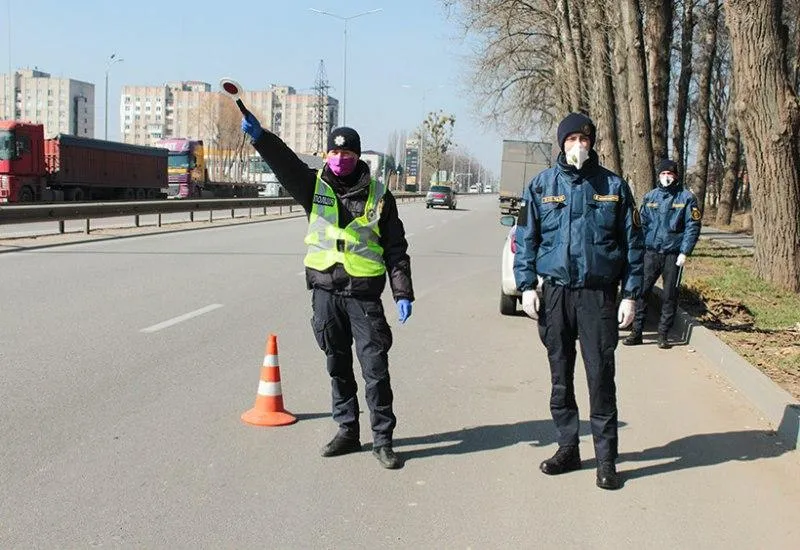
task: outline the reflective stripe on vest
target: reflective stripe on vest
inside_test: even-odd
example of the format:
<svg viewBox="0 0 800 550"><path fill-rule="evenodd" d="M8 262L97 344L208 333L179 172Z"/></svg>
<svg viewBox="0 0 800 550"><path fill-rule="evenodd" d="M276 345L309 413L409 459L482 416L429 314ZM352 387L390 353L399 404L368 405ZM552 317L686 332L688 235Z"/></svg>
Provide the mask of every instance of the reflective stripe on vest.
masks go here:
<svg viewBox="0 0 800 550"><path fill-rule="evenodd" d="M322 272L337 263L341 263L349 275L356 277L370 277L383 275L386 271L383 256L383 249L380 244L380 231L378 225L380 214L377 207L384 195L385 187L374 180L370 181L369 193L362 216L353 219L344 229L339 227L338 201L333 190L321 177L321 171L318 171L315 190L309 217L309 226L305 241L308 248L304 261L305 266Z"/></svg>

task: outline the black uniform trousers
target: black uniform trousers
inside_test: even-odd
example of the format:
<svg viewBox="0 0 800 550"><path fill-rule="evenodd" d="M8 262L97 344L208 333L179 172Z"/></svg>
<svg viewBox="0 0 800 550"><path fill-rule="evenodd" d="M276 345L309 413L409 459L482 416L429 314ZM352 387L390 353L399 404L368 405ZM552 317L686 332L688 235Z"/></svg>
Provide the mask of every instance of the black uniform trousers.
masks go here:
<svg viewBox="0 0 800 550"><path fill-rule="evenodd" d="M551 414L556 426L559 446L579 445L579 412L575 397L574 376L576 357L576 340L579 340L588 384L590 408L590 421L597 461L616 460L618 452L618 417L616 400L615 371L615 351L618 341L618 327L616 305L617 290L615 286L602 289L572 289L546 282L543 286L540 311L538 321L540 338L547 349L552 381L550 404Z"/></svg>
<svg viewBox="0 0 800 550"><path fill-rule="evenodd" d="M359 407L357 399L357 383L354 375L352 347L354 341L365 384L365 395L370 413L374 447L391 443L396 420L392 407L393 398L388 367L388 352L392 344L392 336L380 298L362 298L338 294L315 288L312 295L313 325L315 336L320 347L326 354L328 372L331 378L333 419L339 424L340 432L354 438L359 438Z"/></svg>
<svg viewBox="0 0 800 550"><path fill-rule="evenodd" d="M678 300L678 276L681 269L675 264L679 253L663 253L647 250L644 257L644 274L642 298L637 301L635 317L632 327L632 333L641 334L647 311L647 303L655 283L663 274L662 309L658 326L658 334L666 337L673 324Z"/></svg>

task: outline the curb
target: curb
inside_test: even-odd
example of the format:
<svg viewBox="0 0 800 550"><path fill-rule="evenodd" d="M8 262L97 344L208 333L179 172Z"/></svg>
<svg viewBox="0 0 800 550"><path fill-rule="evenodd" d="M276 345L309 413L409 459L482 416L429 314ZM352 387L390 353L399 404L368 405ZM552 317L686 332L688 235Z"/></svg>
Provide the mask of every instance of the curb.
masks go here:
<svg viewBox="0 0 800 550"><path fill-rule="evenodd" d="M798 449L800 445L800 402L721 340L710 330L703 326L678 306L672 331L679 332L681 342L690 344L711 361L728 381L733 386L761 412L774 428L779 438L789 445L789 449ZM660 308L662 288L654 286L649 305Z"/></svg>

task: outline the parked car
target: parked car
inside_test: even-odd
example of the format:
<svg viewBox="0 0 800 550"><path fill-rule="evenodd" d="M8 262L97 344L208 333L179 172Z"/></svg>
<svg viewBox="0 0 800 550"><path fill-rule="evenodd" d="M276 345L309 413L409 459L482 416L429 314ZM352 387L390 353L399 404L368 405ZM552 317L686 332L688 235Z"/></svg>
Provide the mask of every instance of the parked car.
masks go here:
<svg viewBox="0 0 800 550"><path fill-rule="evenodd" d="M426 197L426 208L431 208L435 206L444 206L450 208L451 210L457 208L457 201L456 194L452 188L448 186L434 185L429 190Z"/></svg>
<svg viewBox="0 0 800 550"><path fill-rule="evenodd" d="M521 294L517 289L513 269L514 257L516 250L515 235L517 227L516 224L516 217L512 215L503 215L500 219L500 224L510 228L505 240L502 251L501 284L500 309L501 314L506 315L515 315L517 310L517 305L521 300Z"/></svg>

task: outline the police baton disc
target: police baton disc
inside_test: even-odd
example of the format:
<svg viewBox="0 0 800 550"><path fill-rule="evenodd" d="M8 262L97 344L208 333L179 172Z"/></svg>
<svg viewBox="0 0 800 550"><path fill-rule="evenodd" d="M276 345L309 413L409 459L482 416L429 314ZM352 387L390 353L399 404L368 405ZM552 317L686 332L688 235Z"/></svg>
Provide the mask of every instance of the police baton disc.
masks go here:
<svg viewBox="0 0 800 550"><path fill-rule="evenodd" d="M242 86L235 80L228 78L224 78L220 80L220 85L224 93L234 100L240 111L245 116L249 115L249 111L245 106L240 97L243 92Z"/></svg>

